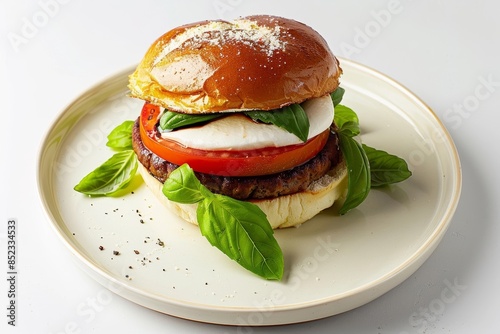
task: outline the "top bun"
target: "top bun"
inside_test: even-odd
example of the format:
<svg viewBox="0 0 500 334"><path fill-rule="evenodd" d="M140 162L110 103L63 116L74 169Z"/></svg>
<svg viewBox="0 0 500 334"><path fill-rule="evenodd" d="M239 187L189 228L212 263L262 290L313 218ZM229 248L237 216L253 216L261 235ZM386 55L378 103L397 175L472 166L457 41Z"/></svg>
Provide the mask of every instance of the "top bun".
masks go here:
<svg viewBox="0 0 500 334"><path fill-rule="evenodd" d="M337 88L341 71L338 61L330 50L325 40L313 29L299 22L279 17L258 15L242 18L229 22L220 20L199 22L182 26L169 31L154 42L135 71L130 77L129 87L133 96L159 105L173 111L188 113L204 113L253 109L264 110L274 109L330 93Z"/></svg>

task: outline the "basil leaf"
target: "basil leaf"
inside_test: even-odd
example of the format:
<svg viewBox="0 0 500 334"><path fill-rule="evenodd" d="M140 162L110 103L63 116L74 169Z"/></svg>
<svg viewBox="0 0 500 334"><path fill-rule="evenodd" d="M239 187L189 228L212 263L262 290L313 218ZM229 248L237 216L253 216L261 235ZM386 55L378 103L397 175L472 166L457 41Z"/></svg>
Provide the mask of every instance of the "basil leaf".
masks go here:
<svg viewBox="0 0 500 334"><path fill-rule="evenodd" d="M135 175L138 165L137 159L134 150L125 150L115 154L100 166L83 178L73 189L79 192L91 196L99 196L110 195L125 187Z"/></svg>
<svg viewBox="0 0 500 334"><path fill-rule="evenodd" d="M245 112L246 115L254 120L257 120L269 124L273 124L295 135L304 142L307 142L309 131L309 120L303 108L298 104L292 104L292 105L269 111L259 111L261 110Z"/></svg>
<svg viewBox="0 0 500 334"><path fill-rule="evenodd" d="M350 108L343 105L336 105L334 111L334 121L338 128L342 130L345 130L347 134L351 137L357 136L360 132L359 125L359 120L357 114Z"/></svg>
<svg viewBox="0 0 500 334"><path fill-rule="evenodd" d="M338 212L342 215L361 204L366 198L370 190L371 186L370 164L361 144L360 144L354 139L341 131L339 134L339 141L340 147L347 165L348 175L348 188L345 202Z"/></svg>
<svg viewBox="0 0 500 334"><path fill-rule="evenodd" d="M345 91L346 90L341 87L337 87L337 88L335 91L330 94L333 102L334 106L337 106L341 101L343 97Z"/></svg>
<svg viewBox="0 0 500 334"><path fill-rule="evenodd" d="M281 279L284 271L284 263L282 251L273 235L273 231L266 216L259 207L251 203L237 200L230 197L211 193L207 188L200 183L193 171L188 165L184 164L171 173L165 182L162 191L169 200L181 203L198 203L197 212L197 219L202 235L206 237L209 242L243 267L260 276L267 279Z"/></svg>
<svg viewBox="0 0 500 334"><path fill-rule="evenodd" d="M282 252L276 240L273 236L273 231L264 213L255 205L249 202L239 201L229 197L220 195L215 195L200 202L197 211L197 218L201 232L208 240L214 246L248 270L266 279L277 280L282 278L284 269L284 261Z"/></svg>
<svg viewBox="0 0 500 334"><path fill-rule="evenodd" d="M404 181L412 175L405 160L381 150L376 149L363 144L363 148L369 161L371 176L371 187L378 187Z"/></svg>
<svg viewBox="0 0 500 334"><path fill-rule="evenodd" d="M169 200L180 203L189 204L196 203L202 200L206 197L204 189L205 188L196 177L192 169L186 164L185 164L172 171L166 181L163 185L162 190L163 193Z"/></svg>
<svg viewBox="0 0 500 334"><path fill-rule="evenodd" d="M359 124L355 122L351 121L346 121L348 122L343 123L342 127L340 130L342 133L349 137L355 137L360 134L360 131Z"/></svg>
<svg viewBox="0 0 500 334"><path fill-rule="evenodd" d="M132 149L132 132L134 121L126 121L114 128L111 132L107 137L108 141L106 144L107 146L116 150L121 150Z"/></svg>
<svg viewBox="0 0 500 334"><path fill-rule="evenodd" d="M224 115L220 113L216 114L205 114L197 115L180 113L166 110L160 118L159 126L161 130L165 131L172 130L182 127L207 122Z"/></svg>

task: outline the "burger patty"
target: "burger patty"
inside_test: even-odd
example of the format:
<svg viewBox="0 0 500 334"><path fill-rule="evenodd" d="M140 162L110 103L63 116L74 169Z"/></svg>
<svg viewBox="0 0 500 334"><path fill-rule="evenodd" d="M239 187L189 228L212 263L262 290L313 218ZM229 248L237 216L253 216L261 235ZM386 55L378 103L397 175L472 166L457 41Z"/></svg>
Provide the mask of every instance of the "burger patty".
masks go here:
<svg viewBox="0 0 500 334"><path fill-rule="evenodd" d="M225 195L241 200L273 198L283 195L287 195L303 191L314 181L319 179L340 162L342 158L338 143L338 138L335 133L331 132L327 142L322 150L313 158L307 162L292 169L278 173L269 175L246 177L237 177L223 176L196 172L195 174L201 183L214 193ZM162 183L168 178L169 174L179 166L161 158L144 146L140 136L139 119L134 124L132 137L133 141L133 148L137 156L139 161L149 172L153 176Z"/></svg>

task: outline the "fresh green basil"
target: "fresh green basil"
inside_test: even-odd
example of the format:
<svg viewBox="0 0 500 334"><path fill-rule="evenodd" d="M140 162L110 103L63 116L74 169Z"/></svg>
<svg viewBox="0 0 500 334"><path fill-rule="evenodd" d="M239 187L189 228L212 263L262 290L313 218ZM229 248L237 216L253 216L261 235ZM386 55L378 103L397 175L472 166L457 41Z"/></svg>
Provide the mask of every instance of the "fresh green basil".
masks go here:
<svg viewBox="0 0 500 334"><path fill-rule="evenodd" d="M164 183L162 189L163 194L170 200L176 202L186 204L193 204L201 201L207 197L207 192L210 193L210 191L204 187L196 177L191 168L186 163L172 172Z"/></svg>
<svg viewBox="0 0 500 334"><path fill-rule="evenodd" d="M84 177L73 189L79 192L91 196L104 196L111 195L123 188L131 181L137 170L138 164L134 150L123 150L115 154L108 160Z"/></svg>
<svg viewBox="0 0 500 334"><path fill-rule="evenodd" d="M412 175L405 160L384 151L378 150L358 142L353 138L360 134L358 115L351 109L345 106L338 104L335 108L335 112L334 121L338 128L339 142L340 147L347 165L348 173L348 189L345 202L338 213L344 214L361 204L366 198L371 188L378 187L403 181Z"/></svg>
<svg viewBox="0 0 500 334"><path fill-rule="evenodd" d="M339 144L346 163L348 174L348 187L345 201L338 212L342 215L361 204L366 198L370 192L371 184L370 164L361 144L347 134L340 132L339 135Z"/></svg>
<svg viewBox="0 0 500 334"><path fill-rule="evenodd" d="M233 260L248 270L266 279L275 280L282 279L284 263L282 252L276 240L273 236L273 231L264 213L255 205L249 202L238 201L226 196L215 195L200 202L197 212L197 219L202 233L212 245L216 247Z"/></svg>
<svg viewBox="0 0 500 334"><path fill-rule="evenodd" d="M134 121L125 121L112 130L110 134L107 137L108 141L106 144L107 146L116 150L121 150L132 149L132 132Z"/></svg>
<svg viewBox="0 0 500 334"><path fill-rule="evenodd" d="M335 106L334 113L334 121L338 128L342 130L345 134L351 136L349 137L354 137L360 134L359 124L359 120L357 114L350 108L340 104Z"/></svg>
<svg viewBox="0 0 500 334"><path fill-rule="evenodd" d="M113 129L107 137L108 141L106 144L109 147L119 151L101 165L84 177L73 189L79 192L91 196L107 196L112 195L127 186L135 175L138 167L138 162L135 153L132 149L132 129L135 121L126 121Z"/></svg>
<svg viewBox="0 0 500 334"><path fill-rule="evenodd" d="M345 201L339 211L340 214L344 214L361 204L365 200L369 193L371 188L371 183L370 164L361 144L353 138L360 134L359 125L359 120L357 115L351 108L338 104L335 106L334 121L338 128L339 144L345 161L347 166L348 176L348 187Z"/></svg>
<svg viewBox="0 0 500 334"><path fill-rule="evenodd" d="M220 250L230 258L248 270L266 279L278 280L282 278L284 269L284 261L282 252L273 234L273 230L270 225L265 214L261 211L259 207L249 202L240 201L230 197L211 193L206 187L202 185L196 177L193 170L185 163L171 173L163 186L163 194L170 200L182 203L198 203L197 212L197 221L201 232L211 244Z"/></svg>
<svg viewBox="0 0 500 334"><path fill-rule="evenodd" d="M304 142L308 140L309 126L309 121L307 115L302 107L298 104L294 104L283 108L267 111L262 111L258 110L245 112L248 117L268 124L273 124L295 135ZM207 122L225 115L224 113L196 115L179 113L166 110L160 118L159 125L160 131L171 131L179 128Z"/></svg>
<svg viewBox="0 0 500 334"><path fill-rule="evenodd" d="M159 126L161 130L166 131L170 131L179 128L191 125L207 122L224 115L220 113L216 114L187 114L170 111L166 110L160 118Z"/></svg>
<svg viewBox="0 0 500 334"><path fill-rule="evenodd" d="M304 110L300 104L293 104L284 108L268 111L262 111L258 110L245 112L246 115L254 120L257 120L269 124L273 124L295 135L304 142L307 142L309 131L309 120Z"/></svg>
<svg viewBox="0 0 500 334"><path fill-rule="evenodd" d="M332 99L334 106L337 106L342 100L345 91L346 90L341 87L337 87L337 89L333 92L330 94Z"/></svg>
<svg viewBox="0 0 500 334"><path fill-rule="evenodd" d="M363 144L363 148L369 161L371 176L371 187L378 187L400 182L405 180L412 175L405 160L397 156L388 153L384 151L373 148Z"/></svg>

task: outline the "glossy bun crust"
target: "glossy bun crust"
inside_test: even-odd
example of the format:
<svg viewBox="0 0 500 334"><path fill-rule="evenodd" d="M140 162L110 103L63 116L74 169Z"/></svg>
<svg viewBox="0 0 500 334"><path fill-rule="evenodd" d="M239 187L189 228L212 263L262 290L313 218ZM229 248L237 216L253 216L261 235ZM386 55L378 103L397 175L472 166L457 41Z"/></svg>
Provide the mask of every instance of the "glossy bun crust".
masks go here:
<svg viewBox="0 0 500 334"><path fill-rule="evenodd" d="M130 77L129 86L132 96L157 104L174 111L189 113L201 113L248 109L270 110L324 95L337 89L341 72L338 61L330 50L325 40L312 28L294 20L271 16L250 16L229 22L220 20L199 22L182 26L169 31L154 42L135 71Z"/></svg>

